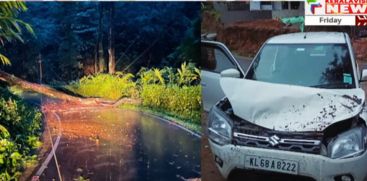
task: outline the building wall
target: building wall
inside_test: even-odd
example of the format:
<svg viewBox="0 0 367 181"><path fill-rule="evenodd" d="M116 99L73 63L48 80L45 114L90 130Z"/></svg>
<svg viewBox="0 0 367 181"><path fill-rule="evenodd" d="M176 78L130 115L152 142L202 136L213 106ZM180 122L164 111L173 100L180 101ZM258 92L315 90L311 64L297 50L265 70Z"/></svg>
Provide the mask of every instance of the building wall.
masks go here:
<svg viewBox="0 0 367 181"><path fill-rule="evenodd" d="M252 11L257 10L261 10L261 6L259 1L251 1L250 4L250 10Z"/></svg>
<svg viewBox="0 0 367 181"><path fill-rule="evenodd" d="M259 1L251 1L249 2L213 2L214 8L221 14L220 18L222 23L225 25L235 22L240 21L248 21L262 19L280 18L298 16L304 16L304 4L302 1L300 4L299 9L295 10L290 8L290 3L288 9L283 9L282 2L273 2L270 4L263 4ZM235 4L228 4L231 3L247 3L248 5L242 7L237 9L238 8L230 9L237 6Z"/></svg>
<svg viewBox="0 0 367 181"><path fill-rule="evenodd" d="M282 3L280 2L273 2L273 10L282 10Z"/></svg>
<svg viewBox="0 0 367 181"><path fill-rule="evenodd" d="M222 2L214 2L214 8L221 14L220 16L221 22L225 25L227 25L234 22L241 21L248 21L260 19L267 19L272 18L272 12L270 11L250 11L251 7L255 7L257 5L253 6L251 1L250 5L248 10L228 10L226 3Z"/></svg>
<svg viewBox="0 0 367 181"><path fill-rule="evenodd" d="M273 19L280 18L290 17L299 16L303 16L304 14L303 10L301 13L299 10L282 10L280 11L272 11L272 17Z"/></svg>
<svg viewBox="0 0 367 181"><path fill-rule="evenodd" d="M304 2L300 3L299 9L295 10L294 9L290 9L290 6L288 10L281 10L282 6L281 2L277 2L275 3L274 4L274 9L276 9L272 11L272 17L273 19L278 18L292 17L297 16L304 16Z"/></svg>

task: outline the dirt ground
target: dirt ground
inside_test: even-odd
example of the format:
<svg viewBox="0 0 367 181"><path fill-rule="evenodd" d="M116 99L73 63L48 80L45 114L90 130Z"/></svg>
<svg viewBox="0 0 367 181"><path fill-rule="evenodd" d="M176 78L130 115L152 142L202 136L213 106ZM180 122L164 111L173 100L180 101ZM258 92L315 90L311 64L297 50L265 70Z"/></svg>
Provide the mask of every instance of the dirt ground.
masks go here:
<svg viewBox="0 0 367 181"><path fill-rule="evenodd" d="M238 22L228 26L223 29L219 32L217 36L218 40L226 44L230 49L234 51L240 55L248 57L253 57L257 52L261 46L267 39L276 35L290 33L299 31L295 28L285 26L280 22L276 20L268 19L266 20L260 20L244 22Z"/></svg>

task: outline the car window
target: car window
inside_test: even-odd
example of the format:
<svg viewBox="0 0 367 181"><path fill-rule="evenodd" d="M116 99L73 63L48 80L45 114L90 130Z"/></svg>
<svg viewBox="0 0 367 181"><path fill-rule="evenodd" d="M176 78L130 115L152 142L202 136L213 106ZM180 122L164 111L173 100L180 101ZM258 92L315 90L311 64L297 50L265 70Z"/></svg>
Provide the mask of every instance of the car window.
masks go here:
<svg viewBox="0 0 367 181"><path fill-rule="evenodd" d="M214 46L202 46L201 49L201 57L202 69L218 73L226 69L233 68L237 68L235 65L225 53L224 51L219 48Z"/></svg>
<svg viewBox="0 0 367 181"><path fill-rule="evenodd" d="M349 51L346 44L269 44L264 46L264 47L256 58L247 75L246 78L254 80L276 83L324 88L355 88L355 83L353 69Z"/></svg>

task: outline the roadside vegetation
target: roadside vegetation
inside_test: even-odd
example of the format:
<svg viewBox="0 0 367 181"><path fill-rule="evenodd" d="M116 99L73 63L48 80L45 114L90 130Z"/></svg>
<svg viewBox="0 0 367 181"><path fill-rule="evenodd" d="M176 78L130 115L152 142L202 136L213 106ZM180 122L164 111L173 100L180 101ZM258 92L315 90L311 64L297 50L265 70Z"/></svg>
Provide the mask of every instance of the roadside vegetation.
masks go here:
<svg viewBox="0 0 367 181"><path fill-rule="evenodd" d="M191 63L183 63L180 68L175 69L170 67L158 68L153 68L149 69L145 68L141 69L135 77L134 74L118 72L112 75L110 74L99 74L87 76L71 83L65 87L76 94L86 97L96 97L114 100L125 98L141 99L141 107L150 109L150 110L169 115L195 125L200 125L201 100L200 71Z"/></svg>
<svg viewBox="0 0 367 181"><path fill-rule="evenodd" d="M105 74L101 73L93 75L89 75L82 78L76 81L71 82L66 88L76 94L81 95L85 97L98 97L107 99L112 100L117 100L120 98L125 97L138 98L137 84L133 81L134 75L129 73L116 72L114 75L109 74Z"/></svg>
<svg viewBox="0 0 367 181"><path fill-rule="evenodd" d="M42 145L39 139L41 132L41 120L42 114L38 109L24 102L19 98L10 93L8 90L0 87L0 95L1 93L0 102L0 180L17 180L25 166L28 166L34 164L36 160L36 150Z"/></svg>
<svg viewBox="0 0 367 181"><path fill-rule="evenodd" d="M36 150L41 146L41 142L39 140L41 133L41 120L42 114L38 109L24 102L18 97L10 92L4 85L0 85L0 166L0 180L18 180L22 172L26 166L30 166L36 164ZM4 50L4 44L15 41L25 42L21 36L25 33L23 32L28 32L33 35L33 30L29 24L17 18L19 13L27 10L24 2L0 2L0 23L1 27L0 40L1 43L0 50ZM0 65L10 65L11 62L1 51L0 56Z"/></svg>
<svg viewBox="0 0 367 181"><path fill-rule="evenodd" d="M174 117L178 123L196 131L200 129L201 89L199 84L200 80L199 70L191 63L182 63L186 60L193 62L199 62L200 30L200 21L195 3L190 4L174 3L160 3L154 6L139 4L106 2L84 3L61 3L57 2L41 4L15 1L13 2L0 2L0 160L0 180L18 180L26 169L37 164L37 149L41 146L40 137L43 131L41 111L35 106L28 103L22 99L22 90L32 91L66 100L76 100L88 104L89 102L61 92L47 86L51 84L55 87L65 86L67 90L84 97L97 97L109 100L118 100L122 98L128 98L139 100L140 105L121 105L126 108L130 107L164 116ZM139 16L135 12L150 12ZM145 65L150 68L140 68ZM75 180L85 180L81 177ZM153 23L156 28L151 28Z"/></svg>

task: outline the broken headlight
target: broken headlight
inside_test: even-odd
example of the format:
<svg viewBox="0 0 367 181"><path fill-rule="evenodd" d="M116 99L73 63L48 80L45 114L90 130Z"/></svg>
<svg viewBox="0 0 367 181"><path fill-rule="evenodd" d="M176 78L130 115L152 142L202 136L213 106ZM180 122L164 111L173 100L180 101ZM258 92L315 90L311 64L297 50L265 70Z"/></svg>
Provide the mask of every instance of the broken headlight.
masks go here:
<svg viewBox="0 0 367 181"><path fill-rule="evenodd" d="M329 157L334 158L347 158L357 156L361 154L365 151L365 128L363 127L357 127L342 133L336 136L328 145L328 153Z"/></svg>
<svg viewBox="0 0 367 181"><path fill-rule="evenodd" d="M231 127L228 116L226 116L224 112L221 111L215 106L214 105L210 112L208 118L209 119L208 124L208 134L210 139L214 142L221 145L229 144L231 140L231 133L232 135Z"/></svg>

